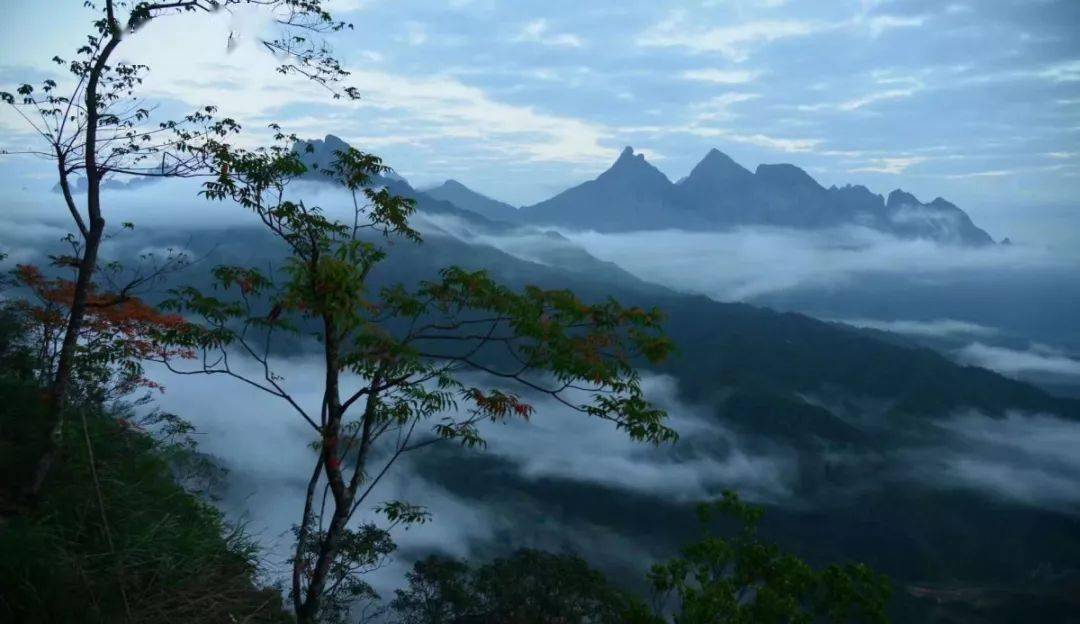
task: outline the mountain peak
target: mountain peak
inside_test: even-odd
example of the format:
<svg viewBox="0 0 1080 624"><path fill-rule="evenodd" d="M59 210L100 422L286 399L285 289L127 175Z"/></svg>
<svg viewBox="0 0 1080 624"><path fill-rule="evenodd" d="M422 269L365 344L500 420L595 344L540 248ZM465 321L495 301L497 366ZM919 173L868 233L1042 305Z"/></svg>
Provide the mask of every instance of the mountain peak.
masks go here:
<svg viewBox="0 0 1080 624"><path fill-rule="evenodd" d="M424 191L425 194L436 199L451 203L458 207L472 212L494 221L513 221L516 217L517 209L509 204L496 200L471 189L455 179L448 179L442 184Z"/></svg>
<svg viewBox="0 0 1080 624"><path fill-rule="evenodd" d="M820 187L816 180L804 170L792 164L782 163L780 164L762 164L757 167L754 175L765 183L788 187L803 186Z"/></svg>
<svg viewBox="0 0 1080 624"><path fill-rule="evenodd" d="M887 199L886 206L891 209L901 207L907 205L921 205L921 202L912 194L898 188L890 192Z"/></svg>
<svg viewBox="0 0 1080 624"><path fill-rule="evenodd" d="M326 148L333 151L347 151L350 147L350 145L342 139L332 134L328 134L323 138L323 143Z"/></svg>
<svg viewBox="0 0 1080 624"><path fill-rule="evenodd" d="M635 153L632 147L627 146L622 151L619 157L612 166L597 178L597 182L622 184L627 183L635 187L671 186L670 182L663 173L646 160L643 153Z"/></svg>
<svg viewBox="0 0 1080 624"><path fill-rule="evenodd" d="M752 175L750 171L740 165L727 155L713 147L694 168L684 181L684 183L695 183L705 179L715 183L728 183L740 181L747 179Z"/></svg>
<svg viewBox="0 0 1080 624"><path fill-rule="evenodd" d="M626 146L622 151L612 167L613 168L621 166L631 166L637 163L645 163L644 154L640 153L635 154L634 149L630 146Z"/></svg>

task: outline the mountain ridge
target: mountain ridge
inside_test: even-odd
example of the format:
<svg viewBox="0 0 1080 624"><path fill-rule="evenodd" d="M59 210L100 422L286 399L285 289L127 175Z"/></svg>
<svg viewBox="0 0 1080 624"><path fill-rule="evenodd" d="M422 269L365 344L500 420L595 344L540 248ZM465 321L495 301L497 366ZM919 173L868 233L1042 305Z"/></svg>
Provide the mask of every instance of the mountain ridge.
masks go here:
<svg viewBox="0 0 1080 624"><path fill-rule="evenodd" d="M430 188L420 189L420 191L436 199L449 202L459 207L479 214L489 219L502 221L517 220L517 208L507 203L499 201L488 196L473 190L455 179L448 179L441 184Z"/></svg>
<svg viewBox="0 0 1080 624"><path fill-rule="evenodd" d="M524 222L569 227L584 227L608 232L672 228L723 229L743 225L765 225L804 228L818 228L850 224L863 225L905 238L923 238L951 244L981 246L993 244L993 239L960 208L940 197L926 204L899 188L889 193L888 199L860 185L826 188L800 167L787 163L757 165L753 173L716 148L711 149L686 177L674 183L645 159L644 155L627 146L612 166L596 177L536 204L521 208L517 213Z"/></svg>
<svg viewBox="0 0 1080 624"><path fill-rule="evenodd" d="M503 223L541 225L610 232L676 229L716 231L742 226L765 226L812 229L851 225L867 227L906 239L922 239L960 246L988 246L996 243L961 208L939 196L926 203L899 187L883 197L862 185L823 186L802 168L789 163L759 164L752 172L721 151L712 147L686 177L674 182L628 145L606 171L534 205L518 208L478 192L453 179L420 192L483 219ZM348 144L332 134L322 140L299 141L294 148L315 171L332 161L334 150L347 149ZM408 183L393 173L381 177L380 183Z"/></svg>

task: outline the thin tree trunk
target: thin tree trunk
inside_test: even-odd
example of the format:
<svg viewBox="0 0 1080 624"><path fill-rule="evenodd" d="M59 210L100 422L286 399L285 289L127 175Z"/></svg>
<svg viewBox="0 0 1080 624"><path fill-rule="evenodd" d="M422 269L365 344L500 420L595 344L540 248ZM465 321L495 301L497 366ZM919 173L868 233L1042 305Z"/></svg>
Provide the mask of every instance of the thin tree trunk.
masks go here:
<svg viewBox="0 0 1080 624"><path fill-rule="evenodd" d="M323 470L323 459L321 455L316 463L313 473L309 481L306 492L305 505L301 524L298 532L295 553L295 558L292 573L292 593L294 612L299 615L303 609L304 601L304 595L301 590L303 570L303 550L310 534L313 517L313 501L316 487Z"/></svg>
<svg viewBox="0 0 1080 624"><path fill-rule="evenodd" d="M64 413L79 335L82 329L89 294L97 262L98 253L104 232L105 222L101 214L100 195L101 172L97 162L96 144L99 119L99 83L110 56L120 42L121 31L113 16L112 0L107 3L111 32L110 37L90 70L86 90L85 101L87 113L85 151L85 168L88 182L87 197L87 211L89 223L85 238L85 245L80 263L64 338L59 355L56 373L49 395L50 434L45 450L37 463L27 496L32 500L37 498L59 451L63 435Z"/></svg>
<svg viewBox="0 0 1080 624"><path fill-rule="evenodd" d="M79 269L72 304L63 342L59 355L56 373L49 396L49 416L52 423L46 449L38 461L28 493L32 499L38 496L60 449L63 433L65 403L70 383L78 337L82 329L91 281L104 228L104 221L99 219L91 225Z"/></svg>
<svg viewBox="0 0 1080 624"><path fill-rule="evenodd" d="M331 565L337 553L341 536L346 526L349 514L348 506L335 503L334 513L331 522L321 543L318 557L308 587L304 602L297 615L298 623L305 624L316 622Z"/></svg>

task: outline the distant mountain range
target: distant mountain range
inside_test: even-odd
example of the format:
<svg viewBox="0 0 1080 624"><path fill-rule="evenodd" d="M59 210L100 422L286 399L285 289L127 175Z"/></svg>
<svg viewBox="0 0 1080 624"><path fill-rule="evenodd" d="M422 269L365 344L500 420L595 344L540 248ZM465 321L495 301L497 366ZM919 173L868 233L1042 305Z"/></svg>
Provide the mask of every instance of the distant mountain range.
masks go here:
<svg viewBox="0 0 1080 624"><path fill-rule="evenodd" d="M454 179L422 192L430 198L443 201L488 220L612 232L667 229L720 230L749 225L812 229L856 224L908 239L927 239L948 244L978 246L995 244L992 238L961 209L940 197L924 204L913 195L897 188L884 198L861 185L825 188L803 170L791 164L762 164L752 173L721 152L713 148L684 179L673 183L641 154L627 146L610 168L594 179L564 191L547 200L519 209L476 192ZM343 140L329 134L325 139L298 144L297 150L305 149L306 161L326 167L333 158L333 151L349 147ZM405 182L399 176L387 177L387 181Z"/></svg>
<svg viewBox="0 0 1080 624"><path fill-rule="evenodd" d="M470 189L459 182L451 179L436 187L423 189L424 193L434 198L452 203L457 206L476 213L492 220L513 222L518 220L519 212L517 208L511 205L488 197Z"/></svg>
<svg viewBox="0 0 1080 624"><path fill-rule="evenodd" d="M862 225L906 238L924 238L953 244L988 245L994 241L959 208L940 197L926 204L900 189L893 191L886 199L863 186L823 187L802 169L790 164L760 165L753 173L714 148L686 177L675 184L628 146L612 166L597 178L567 190L543 202L521 209L519 218L527 222L608 231L678 228L685 229L723 229L743 225L764 225L799 228L818 228L849 224Z"/></svg>

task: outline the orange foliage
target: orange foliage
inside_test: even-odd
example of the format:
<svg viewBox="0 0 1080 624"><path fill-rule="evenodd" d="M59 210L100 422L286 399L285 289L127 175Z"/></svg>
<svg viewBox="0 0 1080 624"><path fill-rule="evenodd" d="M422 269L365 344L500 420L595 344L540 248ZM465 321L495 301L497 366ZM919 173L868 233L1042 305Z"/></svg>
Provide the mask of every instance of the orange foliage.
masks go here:
<svg viewBox="0 0 1080 624"><path fill-rule="evenodd" d="M80 335L80 343L103 351L102 355L107 362L116 363L125 360L137 360L171 358L194 358L193 350L169 348L157 343L153 338L156 332L183 328L187 323L180 315L164 313L134 296L99 292L93 287L87 297L87 306ZM65 330L75 289L75 282L58 278L47 278L36 266L21 264L13 271L17 282L33 292L38 302L22 301L17 304L37 325L44 336L58 343ZM135 386L164 391L160 384L139 375L134 379L128 379L126 383L132 391Z"/></svg>

